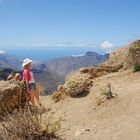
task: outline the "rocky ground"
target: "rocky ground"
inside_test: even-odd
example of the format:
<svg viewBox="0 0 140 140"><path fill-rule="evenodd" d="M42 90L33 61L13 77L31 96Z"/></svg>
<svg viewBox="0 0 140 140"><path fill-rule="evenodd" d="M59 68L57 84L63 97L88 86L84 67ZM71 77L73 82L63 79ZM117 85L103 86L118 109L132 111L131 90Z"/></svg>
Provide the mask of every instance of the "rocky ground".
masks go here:
<svg viewBox="0 0 140 140"><path fill-rule="evenodd" d="M67 140L103 140L101 139L108 140L140 140L140 132L139 134L140 128L140 97L139 99L140 93L140 72L134 73L128 70L121 72L108 74L108 75L94 79L94 82L89 94L87 96L79 98L72 98L68 97L65 99L57 103L52 102L51 96L44 97L43 95L41 98L43 105L55 112L55 114L58 118L60 116L65 119L61 123L61 128L58 133L62 137ZM99 106L97 106L95 96L100 90L107 81L111 83L113 89L113 93L118 95L113 98L103 103Z"/></svg>

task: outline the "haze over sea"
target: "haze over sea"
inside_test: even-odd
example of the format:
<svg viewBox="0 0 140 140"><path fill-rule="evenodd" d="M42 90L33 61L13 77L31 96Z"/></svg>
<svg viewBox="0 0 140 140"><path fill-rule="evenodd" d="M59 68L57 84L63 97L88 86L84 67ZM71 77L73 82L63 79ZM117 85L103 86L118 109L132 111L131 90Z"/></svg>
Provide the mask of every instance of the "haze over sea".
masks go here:
<svg viewBox="0 0 140 140"><path fill-rule="evenodd" d="M47 60L60 57L70 56L74 55L72 56L78 56L84 54L89 51L94 51L99 53L103 53L103 49L102 51L96 48L90 47L74 46L68 47L64 47L58 46L60 47L54 47L56 48L49 46L51 47L28 47L16 48L18 47L14 48L7 48L1 49L5 52L10 55L17 56L24 58L29 58L34 60L41 61Z"/></svg>

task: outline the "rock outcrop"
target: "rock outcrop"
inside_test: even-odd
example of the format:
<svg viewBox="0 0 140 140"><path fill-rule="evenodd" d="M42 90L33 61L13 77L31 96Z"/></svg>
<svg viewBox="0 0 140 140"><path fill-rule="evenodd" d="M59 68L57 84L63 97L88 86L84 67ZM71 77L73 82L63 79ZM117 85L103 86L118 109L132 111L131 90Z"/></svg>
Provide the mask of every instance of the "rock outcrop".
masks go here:
<svg viewBox="0 0 140 140"><path fill-rule="evenodd" d="M126 70L131 69L133 68L137 70L138 69L140 69L140 40L137 40L132 43L111 53L109 58L106 62L102 64L97 67L92 68L94 67L89 68L87 67L80 69L80 72L83 73L89 73L92 79L98 77L105 75L108 73L116 72Z"/></svg>
<svg viewBox="0 0 140 140"><path fill-rule="evenodd" d="M0 81L0 107L1 105L0 110L0 115L4 115L6 111L7 112L11 112L16 108L20 106L23 106L25 104L26 100L26 95L24 85L22 82L18 81L17 81L13 79L14 80L8 81Z"/></svg>

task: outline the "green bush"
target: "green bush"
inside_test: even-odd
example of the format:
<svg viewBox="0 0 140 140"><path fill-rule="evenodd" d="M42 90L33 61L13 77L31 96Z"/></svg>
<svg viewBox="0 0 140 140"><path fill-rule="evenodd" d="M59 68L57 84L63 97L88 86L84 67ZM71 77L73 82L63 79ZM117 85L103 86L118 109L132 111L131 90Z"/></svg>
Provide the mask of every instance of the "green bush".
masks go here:
<svg viewBox="0 0 140 140"><path fill-rule="evenodd" d="M132 69L133 73L134 72L140 71L140 64L135 64Z"/></svg>
<svg viewBox="0 0 140 140"><path fill-rule="evenodd" d="M107 98L105 99L110 99L114 97L113 95L112 88L110 83L108 83L106 87L103 89L102 90L102 94Z"/></svg>
<svg viewBox="0 0 140 140"><path fill-rule="evenodd" d="M92 80L88 78L90 77L87 75L81 74L78 74L71 76L67 81L65 84L65 86L67 90L66 90L69 96L70 95L72 97L76 97L86 95L88 93L89 93L90 86L92 86Z"/></svg>

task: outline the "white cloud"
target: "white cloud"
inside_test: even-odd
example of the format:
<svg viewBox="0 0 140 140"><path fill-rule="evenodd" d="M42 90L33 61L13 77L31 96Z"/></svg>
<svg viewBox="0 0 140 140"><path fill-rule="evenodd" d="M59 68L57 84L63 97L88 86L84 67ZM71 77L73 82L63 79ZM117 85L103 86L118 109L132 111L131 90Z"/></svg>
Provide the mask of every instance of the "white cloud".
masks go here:
<svg viewBox="0 0 140 140"><path fill-rule="evenodd" d="M81 44L83 43L47 43L45 44L32 44L32 46L46 47L51 47L49 46L56 47L68 47L66 46L71 47L71 46L78 47L85 47L89 45L85 43Z"/></svg>
<svg viewBox="0 0 140 140"><path fill-rule="evenodd" d="M104 53L109 53L109 54L113 52L113 50L108 50Z"/></svg>
<svg viewBox="0 0 140 140"><path fill-rule="evenodd" d="M5 52L1 50L0 49L0 54L5 54Z"/></svg>
<svg viewBox="0 0 140 140"><path fill-rule="evenodd" d="M106 41L102 42L99 46L101 48L105 49L109 49L114 47L114 44L108 41Z"/></svg>
<svg viewBox="0 0 140 140"><path fill-rule="evenodd" d="M84 54L81 54L77 55L72 55L72 57L81 57L86 55Z"/></svg>

